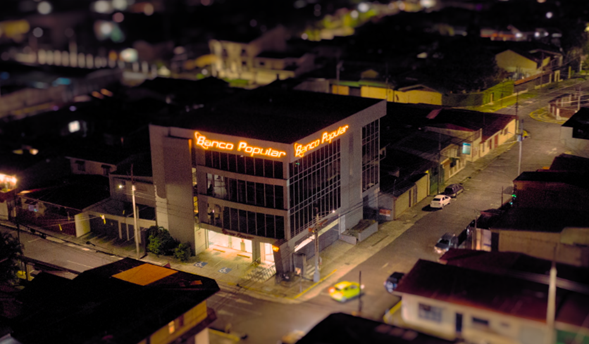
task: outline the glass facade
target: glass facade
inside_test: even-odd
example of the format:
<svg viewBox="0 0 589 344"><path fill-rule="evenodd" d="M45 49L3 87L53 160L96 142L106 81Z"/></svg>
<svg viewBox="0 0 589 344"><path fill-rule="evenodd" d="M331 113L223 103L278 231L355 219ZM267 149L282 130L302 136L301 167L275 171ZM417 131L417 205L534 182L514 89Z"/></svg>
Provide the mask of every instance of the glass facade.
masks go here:
<svg viewBox="0 0 589 344"><path fill-rule="evenodd" d="M280 209L284 209L284 190L283 186L246 181L207 173L207 195L217 198L245 204L254 205L269 208Z"/></svg>
<svg viewBox="0 0 589 344"><path fill-rule="evenodd" d="M214 151L205 150L205 166L225 171L235 172L242 174L271 178L283 179L283 163L280 161L265 159Z"/></svg>
<svg viewBox="0 0 589 344"><path fill-rule="evenodd" d="M341 207L340 140L338 139L327 145L317 149L294 162L289 164L290 217L291 235L293 237L311 226L314 221L314 208L318 207L319 214L325 214Z"/></svg>
<svg viewBox="0 0 589 344"><path fill-rule="evenodd" d="M379 140L379 119L370 123L362 128L362 191L365 191L378 184L379 180L379 157L380 153Z"/></svg>
<svg viewBox="0 0 589 344"><path fill-rule="evenodd" d="M269 238L284 239L284 217L232 208L230 207L224 207L220 213L216 213L212 212L208 214L209 218L209 223L216 226L245 234L255 235Z"/></svg>

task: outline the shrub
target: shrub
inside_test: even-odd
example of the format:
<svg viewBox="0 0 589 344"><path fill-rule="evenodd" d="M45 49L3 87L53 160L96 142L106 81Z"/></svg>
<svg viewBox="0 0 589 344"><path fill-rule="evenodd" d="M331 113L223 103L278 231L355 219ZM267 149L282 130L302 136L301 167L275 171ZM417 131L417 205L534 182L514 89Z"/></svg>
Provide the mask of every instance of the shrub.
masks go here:
<svg viewBox="0 0 589 344"><path fill-rule="evenodd" d="M173 239L168 230L162 227L157 227L153 226L148 229L148 242L147 247L148 251L153 253L157 255L170 255L178 244L178 240Z"/></svg>
<svg viewBox="0 0 589 344"><path fill-rule="evenodd" d="M186 242L187 243L182 243L177 246L174 250L174 258L178 259L183 262L186 262L192 254L191 247L190 243Z"/></svg>

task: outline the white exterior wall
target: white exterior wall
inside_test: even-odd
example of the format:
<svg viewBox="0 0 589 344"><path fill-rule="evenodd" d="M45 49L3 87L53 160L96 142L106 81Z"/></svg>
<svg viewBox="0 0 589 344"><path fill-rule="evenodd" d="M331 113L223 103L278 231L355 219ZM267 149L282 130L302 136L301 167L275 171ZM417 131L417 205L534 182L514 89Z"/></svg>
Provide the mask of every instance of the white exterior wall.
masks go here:
<svg viewBox="0 0 589 344"><path fill-rule="evenodd" d="M548 329L545 323L521 318L480 308L476 308L408 294L403 294L402 301L402 315L403 321L413 328L422 330L427 333L450 340L457 339L456 326L456 313L462 314L462 336L467 342L476 343L482 342L490 344L505 344L510 343L533 344L549 344L553 343ZM421 318L419 314L419 303L442 309L441 322ZM488 326L473 323L472 317L488 320Z"/></svg>
<svg viewBox="0 0 589 344"><path fill-rule="evenodd" d="M194 216L191 156L190 137L185 137L173 135L168 136L168 128L155 126L150 126L150 137L152 157L152 167L155 186L156 208L156 219L157 225L166 228L174 238L182 242L190 242L194 248L195 240L194 234L195 220Z"/></svg>

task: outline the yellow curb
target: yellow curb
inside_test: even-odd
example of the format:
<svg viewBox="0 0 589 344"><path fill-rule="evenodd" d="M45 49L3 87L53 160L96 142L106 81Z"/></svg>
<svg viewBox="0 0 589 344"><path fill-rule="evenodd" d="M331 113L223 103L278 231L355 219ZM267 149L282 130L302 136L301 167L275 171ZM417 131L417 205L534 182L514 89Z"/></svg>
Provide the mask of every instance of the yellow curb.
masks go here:
<svg viewBox="0 0 589 344"><path fill-rule="evenodd" d="M314 287L318 284L322 282L333 274L338 270L336 269L333 270L333 271L321 279L317 282L312 285L297 295L292 298L295 299L296 299L304 294Z"/></svg>
<svg viewBox="0 0 589 344"><path fill-rule="evenodd" d="M237 342L241 340L238 336L230 334L209 328L209 331L216 335L227 338L233 340Z"/></svg>
<svg viewBox="0 0 589 344"><path fill-rule="evenodd" d="M391 317L398 311L402 304L402 300L399 301L399 302L384 314L383 318L383 322L389 324L391 323L387 322L387 316Z"/></svg>

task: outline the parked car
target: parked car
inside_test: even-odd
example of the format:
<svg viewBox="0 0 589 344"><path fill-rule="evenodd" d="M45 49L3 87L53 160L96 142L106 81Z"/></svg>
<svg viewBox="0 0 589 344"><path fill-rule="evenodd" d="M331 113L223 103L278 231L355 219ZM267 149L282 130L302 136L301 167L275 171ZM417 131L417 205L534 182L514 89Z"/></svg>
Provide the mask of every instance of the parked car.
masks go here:
<svg viewBox="0 0 589 344"><path fill-rule="evenodd" d="M447 251L451 248L457 248L459 245L458 238L455 234L449 233L445 233L437 242L434 246L434 249L436 253L441 254L445 253Z"/></svg>
<svg viewBox="0 0 589 344"><path fill-rule="evenodd" d="M435 196L430 203L430 207L433 208L442 208L451 203L451 197L446 195L441 194Z"/></svg>
<svg viewBox="0 0 589 344"><path fill-rule="evenodd" d="M361 286L355 282L343 281L338 283L332 287L330 287L328 291L330 296L335 300L340 302L344 302L355 297L359 296L364 286Z"/></svg>
<svg viewBox="0 0 589 344"><path fill-rule="evenodd" d="M443 194L454 198L458 196L457 195L463 192L464 191L464 187L460 184L451 184L447 186L444 191Z"/></svg>
<svg viewBox="0 0 589 344"><path fill-rule="evenodd" d="M399 272L395 272L392 274L385 280L384 285L385 289L387 292L392 293L404 275L404 273Z"/></svg>

